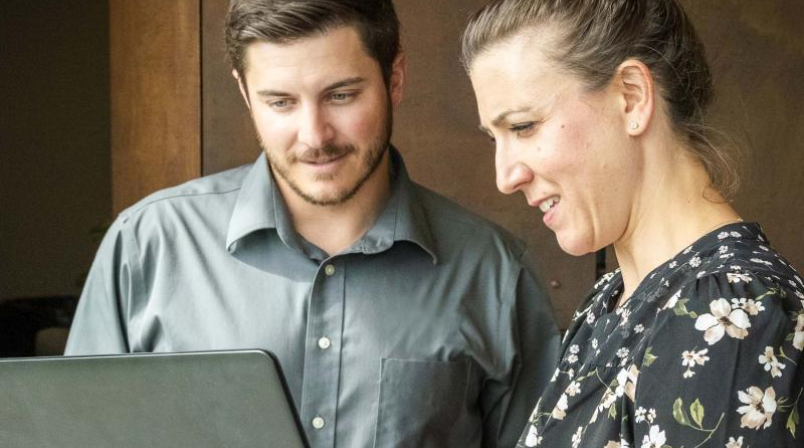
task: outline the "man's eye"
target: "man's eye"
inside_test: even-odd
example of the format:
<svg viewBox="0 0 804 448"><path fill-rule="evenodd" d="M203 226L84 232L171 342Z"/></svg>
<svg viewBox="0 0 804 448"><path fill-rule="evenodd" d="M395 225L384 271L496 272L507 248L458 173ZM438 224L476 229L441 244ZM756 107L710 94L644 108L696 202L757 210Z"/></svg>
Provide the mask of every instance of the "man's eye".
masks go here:
<svg viewBox="0 0 804 448"><path fill-rule="evenodd" d="M331 94L331 99L336 102L345 102L351 99L355 96L355 94L350 92L336 92Z"/></svg>
<svg viewBox="0 0 804 448"><path fill-rule="evenodd" d="M271 101L268 103L269 107L277 109L281 109L285 108L289 106L289 101L285 99L281 99L279 100L275 100Z"/></svg>

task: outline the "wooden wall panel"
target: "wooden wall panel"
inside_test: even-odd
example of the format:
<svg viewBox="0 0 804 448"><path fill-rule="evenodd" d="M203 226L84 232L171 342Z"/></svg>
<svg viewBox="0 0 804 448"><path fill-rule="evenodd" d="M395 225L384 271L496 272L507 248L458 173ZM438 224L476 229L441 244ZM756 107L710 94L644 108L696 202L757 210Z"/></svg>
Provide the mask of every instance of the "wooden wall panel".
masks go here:
<svg viewBox="0 0 804 448"><path fill-rule="evenodd" d="M226 58L224 38L224 21L229 1L213 0L202 0L202 25L203 29L202 52L203 69L202 74L204 92L202 100L203 110L202 119L203 139L202 146L204 174L209 174L240 165L253 162L259 154L259 148L247 109L231 72L230 64Z"/></svg>
<svg viewBox="0 0 804 448"><path fill-rule="evenodd" d="M197 177L201 175L200 162L200 0L109 0L110 17L111 123L113 194L113 210L117 213L151 192Z"/></svg>

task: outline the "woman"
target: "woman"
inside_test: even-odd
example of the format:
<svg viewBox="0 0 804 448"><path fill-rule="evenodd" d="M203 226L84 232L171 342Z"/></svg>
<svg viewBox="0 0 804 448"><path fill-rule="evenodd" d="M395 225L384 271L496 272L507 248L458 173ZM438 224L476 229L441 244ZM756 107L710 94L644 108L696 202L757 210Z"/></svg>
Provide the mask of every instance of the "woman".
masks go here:
<svg viewBox="0 0 804 448"><path fill-rule="evenodd" d="M522 192L530 205L544 212L543 223L554 232L563 251L579 256L613 244L620 269L599 280L576 313L564 341L562 360L523 434L518 447L787 447L804 446L804 431L798 417L804 409L804 369L799 369L804 347L804 284L794 269L772 249L757 224L744 223L728 201L736 182L728 155L709 143L703 118L712 97L712 84L702 45L680 5L674 0L502 0L493 2L473 17L463 37L463 58L477 97L481 127L496 143L497 187L504 193Z"/></svg>

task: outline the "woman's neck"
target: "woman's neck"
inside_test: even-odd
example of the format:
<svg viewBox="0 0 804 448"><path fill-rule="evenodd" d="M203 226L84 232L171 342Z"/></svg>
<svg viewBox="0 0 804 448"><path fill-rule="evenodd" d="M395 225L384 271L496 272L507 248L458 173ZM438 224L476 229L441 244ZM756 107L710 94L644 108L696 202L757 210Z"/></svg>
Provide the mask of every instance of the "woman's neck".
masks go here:
<svg viewBox="0 0 804 448"><path fill-rule="evenodd" d="M706 234L724 225L739 221L740 217L731 206L710 188L710 180L703 167L681 148L665 152L671 160L666 163L652 164L666 169L646 173L646 179L651 179L650 188L645 190L635 203L628 226L622 237L613 245L622 272L624 288L618 307L631 296L646 275Z"/></svg>

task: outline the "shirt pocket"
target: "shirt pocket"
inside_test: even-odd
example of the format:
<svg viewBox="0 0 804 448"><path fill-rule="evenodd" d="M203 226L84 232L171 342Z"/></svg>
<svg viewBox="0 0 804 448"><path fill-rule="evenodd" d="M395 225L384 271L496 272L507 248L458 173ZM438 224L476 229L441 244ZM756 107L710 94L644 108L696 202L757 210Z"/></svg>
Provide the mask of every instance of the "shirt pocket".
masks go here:
<svg viewBox="0 0 804 448"><path fill-rule="evenodd" d="M466 401L469 371L469 360L449 362L384 358L382 361L379 403L374 448L395 447L412 447L421 448L432 447L469 446L474 434L478 430L467 425L468 410Z"/></svg>

